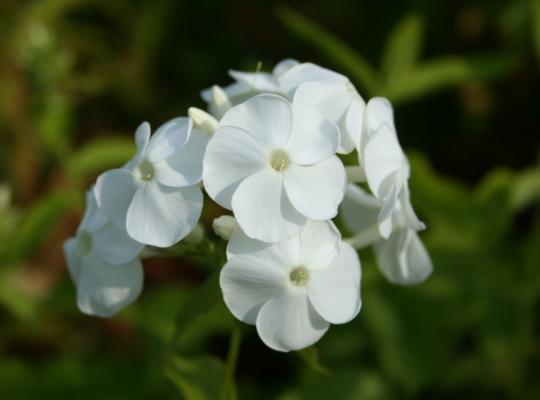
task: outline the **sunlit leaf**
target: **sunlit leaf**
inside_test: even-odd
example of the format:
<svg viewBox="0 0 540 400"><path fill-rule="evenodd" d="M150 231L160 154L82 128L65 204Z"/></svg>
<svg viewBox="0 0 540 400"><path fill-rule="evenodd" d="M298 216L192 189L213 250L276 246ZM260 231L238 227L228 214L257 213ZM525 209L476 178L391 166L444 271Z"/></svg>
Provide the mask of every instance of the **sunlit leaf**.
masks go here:
<svg viewBox="0 0 540 400"><path fill-rule="evenodd" d="M540 202L540 167L525 170L517 175L513 184L513 188L511 202L513 209L520 210L525 208L536 202Z"/></svg>
<svg viewBox="0 0 540 400"><path fill-rule="evenodd" d="M14 234L7 251L7 258L12 261L16 261L28 256L42 244L43 240L48 232L57 225L63 214L71 207L77 204L78 197L74 192L61 191L49 193L35 203L27 212L16 232Z"/></svg>
<svg viewBox="0 0 540 400"><path fill-rule="evenodd" d="M189 359L177 355L171 357L165 369L166 376L172 381L182 394L186 400L207 400L226 399L223 394L222 389L225 382L225 366L221 361L213 357L207 356Z"/></svg>
<svg viewBox="0 0 540 400"><path fill-rule="evenodd" d="M385 86L391 87L393 83L403 78L412 70L418 59L422 45L422 36L423 32L422 21L418 15L411 15L406 17L396 25L388 37L382 59L381 70L385 80Z"/></svg>
<svg viewBox="0 0 540 400"><path fill-rule="evenodd" d="M530 1L531 7L532 16L533 30L532 28L533 35L533 39L535 47L538 63L540 63L540 1Z"/></svg>
<svg viewBox="0 0 540 400"><path fill-rule="evenodd" d="M296 352L301 359L312 369L317 372L326 375L331 372L321 363L320 356L319 352L315 346L311 346L304 349Z"/></svg>
<svg viewBox="0 0 540 400"><path fill-rule="evenodd" d="M468 58L452 57L446 57L422 63L412 70L409 74L385 89L384 94L394 102L401 103L414 100L420 97L428 95L441 90L447 89L460 83L473 80L488 81L496 78L507 72L516 65L516 56L510 54L506 55L482 56Z"/></svg>
<svg viewBox="0 0 540 400"><path fill-rule="evenodd" d="M98 174L103 171L110 168L116 168L120 167L132 157L135 151L135 147L133 141L128 139L114 138L108 139L101 139L88 144L76 152L69 160L67 166L67 172L74 177L83 177Z"/></svg>

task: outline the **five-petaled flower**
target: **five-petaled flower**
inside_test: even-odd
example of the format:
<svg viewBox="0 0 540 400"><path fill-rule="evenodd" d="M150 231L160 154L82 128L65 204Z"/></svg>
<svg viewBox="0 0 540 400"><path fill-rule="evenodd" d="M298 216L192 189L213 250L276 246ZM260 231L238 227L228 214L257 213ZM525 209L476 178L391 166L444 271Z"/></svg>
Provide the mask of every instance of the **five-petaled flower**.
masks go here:
<svg viewBox="0 0 540 400"><path fill-rule="evenodd" d="M347 189L344 200L340 207L340 211L343 221L349 230L356 234L349 241L356 249L372 245L379 268L384 276L392 283L404 285L416 284L424 281L431 273L433 269L431 259L419 237L417 231L408 227L405 214L399 205L392 213L392 219L393 231L388 238L383 238L380 234L378 227L378 218L382 205L380 201L357 186L350 184Z"/></svg>
<svg viewBox="0 0 540 400"><path fill-rule="evenodd" d="M137 149L135 156L123 168L107 171L98 178L96 186L96 196L100 209L120 228L126 229L129 236L142 243L158 247L168 247L178 242L190 233L198 221L202 210L203 198L201 190L198 184L201 179L202 169L202 159L208 139L207 135L192 127L192 121L188 118L177 118L163 124L150 139L150 126L146 122L140 125L135 134Z"/></svg>
<svg viewBox="0 0 540 400"><path fill-rule="evenodd" d="M142 265L138 257L144 245L132 239L122 230L116 227L97 207L93 190L89 190L86 197L86 210L75 237L68 239L64 244L64 252L70 274L77 288L77 303L80 310L87 314L105 317L110 317L135 300L141 292L143 284L143 274Z"/></svg>
<svg viewBox="0 0 540 400"><path fill-rule="evenodd" d="M236 230L228 245L228 261L221 271L220 281L225 303L234 316L246 323L256 325L257 331L264 343L273 349L280 351L298 350L313 344L321 338L331 324L347 323L357 315L361 307L360 294L360 262L355 250L348 244L341 241L339 233L333 224L327 221L309 221L298 236L277 244L269 244L249 238L240 230Z"/></svg>
<svg viewBox="0 0 540 400"><path fill-rule="evenodd" d="M400 208L407 226L414 230L424 229L424 224L418 219L411 205L408 181L410 174L410 167L406 156L399 143L394 123L393 110L389 101L383 98L373 98L367 103L363 123L363 130L358 146L359 163L363 166L368 185L375 197L383 202L378 218L379 229L382 237L388 238L393 229L392 215L396 209Z"/></svg>
<svg viewBox="0 0 540 400"><path fill-rule="evenodd" d="M243 103L230 109L223 117L218 128L209 142L203 162L203 180L206 191L218 203L228 209L232 209L240 226L248 236L267 242L278 242L286 240L299 233L308 220L327 220L336 216L338 206L344 196L346 176L343 164L335 155L339 134L335 124L323 118L311 109L292 103L277 95L258 95Z"/></svg>

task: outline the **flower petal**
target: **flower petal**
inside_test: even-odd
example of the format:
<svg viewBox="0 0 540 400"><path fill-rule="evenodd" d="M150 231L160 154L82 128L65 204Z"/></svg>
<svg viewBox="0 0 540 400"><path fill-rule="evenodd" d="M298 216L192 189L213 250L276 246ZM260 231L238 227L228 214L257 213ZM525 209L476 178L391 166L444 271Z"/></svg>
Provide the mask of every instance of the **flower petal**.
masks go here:
<svg viewBox="0 0 540 400"><path fill-rule="evenodd" d="M299 235L300 245L300 260L299 265L303 265L312 270L321 269L327 267L335 259L338 254L341 235L335 226L331 221L315 221L309 220Z"/></svg>
<svg viewBox="0 0 540 400"><path fill-rule="evenodd" d="M222 269L220 276L220 284L223 294L225 303L233 315L240 320L249 324L255 324L257 315L261 307L269 300L273 297L278 295L288 278L286 267L280 263L280 259L273 257L267 257L263 254L257 253L251 253L231 258Z"/></svg>
<svg viewBox="0 0 540 400"><path fill-rule="evenodd" d="M248 254L256 252L261 251L268 248L274 244L265 242L251 238L244 233L241 228L238 227L234 232L227 244L226 252L228 260L238 255Z"/></svg>
<svg viewBox="0 0 540 400"><path fill-rule="evenodd" d="M276 78L271 74L264 72L255 72L253 73L234 70L230 70L229 75L238 82L244 84L249 87L256 92L261 92L280 93L280 87Z"/></svg>
<svg viewBox="0 0 540 400"><path fill-rule="evenodd" d="M377 198L382 199L388 195L390 188L390 183L386 178L399 171L405 171L407 166L405 157L397 138L395 131L388 124L383 124L376 133L369 141L366 146L364 157L365 161L365 172L368 183L371 190Z"/></svg>
<svg viewBox="0 0 540 400"><path fill-rule="evenodd" d="M285 93L291 94L300 84L311 81L334 82L344 82L349 79L345 76L330 70L311 63L303 63L289 69L286 73L279 77L280 84Z"/></svg>
<svg viewBox="0 0 540 400"><path fill-rule="evenodd" d="M306 222L306 218L297 211L290 202L283 187L283 178L281 174L269 168L266 168L245 179L238 187L232 198L232 209L240 227L249 237L267 242L278 242L286 240L299 233Z"/></svg>
<svg viewBox="0 0 540 400"><path fill-rule="evenodd" d="M424 246L416 233L410 229L404 229L392 234L388 240L381 241L375 244L374 248L375 254L379 268L385 277L392 283L403 285L410 285L422 282L431 274L433 268L431 260Z"/></svg>
<svg viewBox="0 0 540 400"><path fill-rule="evenodd" d="M141 162L143 156L146 151L147 146L149 142L151 131L150 124L145 121L139 125L135 133L135 141L137 149L135 156L126 164L124 168L132 170Z"/></svg>
<svg viewBox="0 0 540 400"><path fill-rule="evenodd" d="M391 104L386 98L380 97L376 97L369 100L366 106L366 126L368 130L368 139L380 128L382 124L387 124L393 129L395 129L394 124L394 120L393 109Z"/></svg>
<svg viewBox="0 0 540 400"><path fill-rule="evenodd" d="M323 117L337 123L343 118L352 100L352 96L347 90L345 82L339 82L307 82L300 85L295 92L294 97L294 103L314 110Z"/></svg>
<svg viewBox="0 0 540 400"><path fill-rule="evenodd" d="M381 201L369 194L360 187L353 184L347 184L346 193L343 201L340 206L343 221L348 229L355 234L377 225L377 219L381 206Z"/></svg>
<svg viewBox="0 0 540 400"><path fill-rule="evenodd" d="M336 216L338 207L344 196L346 184L346 175L344 167L341 161L335 155L324 161L310 166L291 165L285 170L284 177L284 184L287 195L294 207L303 215L309 218L319 220L330 219Z"/></svg>
<svg viewBox="0 0 540 400"><path fill-rule="evenodd" d="M168 247L178 242L190 233L198 221L202 210L203 200L202 193L197 185L181 188L173 188L162 185L156 181L150 181L139 188L136 192L127 214L127 232L134 239L142 243L159 247Z"/></svg>
<svg viewBox="0 0 540 400"><path fill-rule="evenodd" d="M394 173L384 180L389 182L389 192L382 200L382 206L378 216L379 232L384 239L388 239L394 228L394 221L396 213L399 207L399 191L401 190L399 178L395 177L398 173ZM386 186L385 182L382 186Z"/></svg>
<svg viewBox="0 0 540 400"><path fill-rule="evenodd" d="M339 129L335 123L322 117L317 111L300 105L295 103L293 106L294 116L293 127L289 138L285 146L285 149L294 163L303 165L312 164L327 159L335 153L339 142Z"/></svg>
<svg viewBox="0 0 540 400"><path fill-rule="evenodd" d="M353 319L357 315L361 307L360 292L360 283L361 275L360 262L357 253L349 244L342 242L340 248L339 254L329 267L315 271L310 271L310 276L307 285L309 299L319 314L327 321L333 324L338 324L345 323Z"/></svg>
<svg viewBox="0 0 540 400"><path fill-rule="evenodd" d="M93 233L102 228L108 222L108 218L101 212L97 206L94 189L92 188L86 192L86 206L85 211L77 232L84 231L89 233Z"/></svg>
<svg viewBox="0 0 540 400"><path fill-rule="evenodd" d="M279 77L289 70L293 67L300 64L297 60L293 59L285 59L276 64L272 72L275 77Z"/></svg>
<svg viewBox="0 0 540 400"><path fill-rule="evenodd" d="M76 250L76 238L72 237L64 241L63 247L64 255L68 268L68 270L73 281L76 283L78 279L80 272L80 261L77 255Z"/></svg>
<svg viewBox="0 0 540 400"><path fill-rule="evenodd" d="M223 126L218 128L208 143L203 161L203 177L204 187L212 199L225 208L231 209L232 197L238 186L244 179L265 167L267 162L265 152L253 137L243 130L239 128L228 126Z"/></svg>
<svg viewBox="0 0 540 400"><path fill-rule="evenodd" d="M192 119L185 117L179 117L171 120L159 127L150 140L147 147L146 158L153 163L163 160L171 156L180 150L187 141L190 135L192 127Z"/></svg>
<svg viewBox="0 0 540 400"><path fill-rule="evenodd" d="M270 150L283 147L289 137L292 125L292 108L290 103L281 96L269 94L263 94L252 97L245 102L234 107L227 111L220 122L220 126L232 126L243 129L251 135L264 148Z"/></svg>
<svg viewBox="0 0 540 400"><path fill-rule="evenodd" d="M399 196L400 206L402 212L404 225L408 228L417 231L425 229L425 224L419 219L414 210L411 203L410 198L410 194L408 184L409 183L405 183L401 192Z"/></svg>
<svg viewBox="0 0 540 400"><path fill-rule="evenodd" d="M123 169L113 169L102 174L98 177L95 188L95 195L98 206L103 213L120 229L125 229L126 225L126 218L127 212L138 186L133 175L129 170Z"/></svg>
<svg viewBox="0 0 540 400"><path fill-rule="evenodd" d="M155 178L162 184L173 187L182 187L196 184L202 179L202 162L204 154L209 138L207 134L195 128L193 128L187 143L178 151L171 156L154 164L155 172Z"/></svg>
<svg viewBox="0 0 540 400"><path fill-rule="evenodd" d="M287 240L277 243L269 243L248 237L241 229L236 229L227 246L227 255L228 259L239 256L250 255L257 253L259 257L271 260L275 264L286 266L290 269L291 268L299 265L301 260L300 255L301 249L300 240L300 236L294 236Z"/></svg>
<svg viewBox="0 0 540 400"><path fill-rule="evenodd" d="M328 329L329 325L314 309L308 299L305 290L295 290L283 289L278 297L273 297L262 306L257 317L256 324L258 334L266 345L274 350L286 352L293 350L299 350L313 344L319 340Z"/></svg>
<svg viewBox="0 0 540 400"><path fill-rule="evenodd" d="M341 142L342 142L341 147L347 147L350 143L359 150L359 155L363 154L363 149L365 146L365 140L363 136L363 129L365 109L365 105L363 101L353 100L350 105L347 111L345 123L346 136L350 142L346 145L342 143L345 141L342 137Z"/></svg>
<svg viewBox="0 0 540 400"><path fill-rule="evenodd" d="M144 247L144 244L137 242L127 235L126 230L121 230L111 223L108 223L93 235L92 239L93 249L100 257L108 263L115 265L127 263L137 257Z"/></svg>
<svg viewBox="0 0 540 400"><path fill-rule="evenodd" d="M143 270L140 260L135 259L128 263L119 265L111 265L105 262L95 254L91 254L84 259L82 264L79 278L77 282L77 301L80 310L84 313L101 317L111 317L131 303L137 298L142 290L143 284Z"/></svg>

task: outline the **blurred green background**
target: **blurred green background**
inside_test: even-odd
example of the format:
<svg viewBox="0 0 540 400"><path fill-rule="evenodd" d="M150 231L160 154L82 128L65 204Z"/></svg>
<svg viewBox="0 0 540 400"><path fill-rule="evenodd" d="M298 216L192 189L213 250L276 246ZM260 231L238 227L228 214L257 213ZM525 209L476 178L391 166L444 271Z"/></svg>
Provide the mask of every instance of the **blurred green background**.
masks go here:
<svg viewBox="0 0 540 400"><path fill-rule="evenodd" d="M80 0L0 1L0 399L129 399L253 399L540 399L540 1L522 0L297 1L290 7L275 1ZM61 249L63 240L74 233L83 209L83 193L101 171L122 164L133 152L132 135L138 123L147 119L154 127L194 106L203 107L198 91L214 84L228 84L227 69L254 70L259 60L266 70L285 57L314 62L347 74L365 97L386 95L394 102L400 140L411 158L413 203L429 228L423 235L436 268L427 283L407 288L389 285L378 272L370 251L361 251L363 311L351 324L333 327L314 348L294 354L279 354L263 346L252 327L237 325L215 294L216 281L201 285L219 263L202 264L186 249L181 258L154 259L145 263L145 289L138 302L111 320L83 316L75 306L75 289L68 277ZM216 211L208 203L203 222L208 230ZM204 249L218 255L222 247ZM236 369L235 350L240 345Z"/></svg>

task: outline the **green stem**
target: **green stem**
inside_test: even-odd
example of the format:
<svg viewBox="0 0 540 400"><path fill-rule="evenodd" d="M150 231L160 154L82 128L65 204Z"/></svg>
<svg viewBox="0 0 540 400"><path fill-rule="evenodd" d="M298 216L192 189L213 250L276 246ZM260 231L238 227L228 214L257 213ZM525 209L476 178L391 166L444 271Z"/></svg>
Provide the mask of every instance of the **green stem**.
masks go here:
<svg viewBox="0 0 540 400"><path fill-rule="evenodd" d="M228 354L226 364L226 378L223 390L223 394L222 396L223 400L233 400L237 399L237 394L234 379L235 372L241 343L242 336L242 332L240 324L235 321L234 325L232 329L230 342Z"/></svg>

